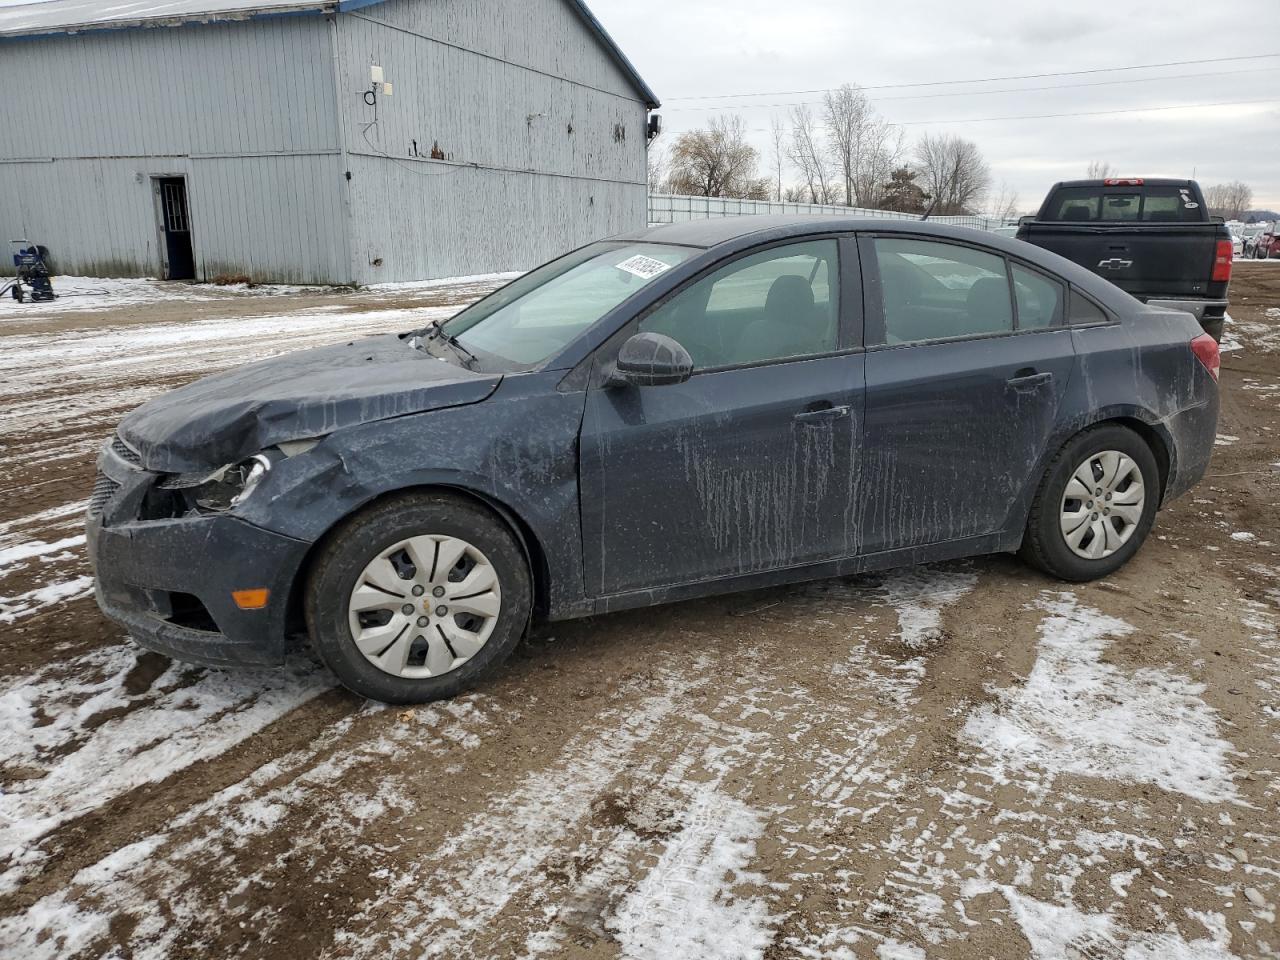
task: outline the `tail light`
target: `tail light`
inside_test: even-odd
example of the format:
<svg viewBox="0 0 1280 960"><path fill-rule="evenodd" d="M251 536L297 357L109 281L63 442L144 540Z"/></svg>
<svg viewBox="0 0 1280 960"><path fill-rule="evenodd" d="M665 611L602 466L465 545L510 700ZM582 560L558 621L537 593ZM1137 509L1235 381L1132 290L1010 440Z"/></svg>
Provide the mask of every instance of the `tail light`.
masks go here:
<svg viewBox="0 0 1280 960"><path fill-rule="evenodd" d="M1107 186L1141 186L1145 183L1143 178L1104 178L1103 183Z"/></svg>
<svg viewBox="0 0 1280 960"><path fill-rule="evenodd" d="M1219 378L1220 368L1220 355L1218 342L1209 334L1205 333L1198 336L1189 342L1192 351L1216 382Z"/></svg>
<svg viewBox="0 0 1280 960"><path fill-rule="evenodd" d="M1211 278L1211 282L1226 282L1230 280L1233 255L1233 243L1229 240L1218 240L1216 244L1215 258Z"/></svg>

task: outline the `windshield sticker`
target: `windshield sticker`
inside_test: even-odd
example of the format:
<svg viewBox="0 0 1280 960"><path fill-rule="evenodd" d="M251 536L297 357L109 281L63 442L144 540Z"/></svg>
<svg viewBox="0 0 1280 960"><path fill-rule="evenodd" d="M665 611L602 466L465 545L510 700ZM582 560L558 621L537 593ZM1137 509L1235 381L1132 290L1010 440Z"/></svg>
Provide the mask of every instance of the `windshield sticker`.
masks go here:
<svg viewBox="0 0 1280 960"><path fill-rule="evenodd" d="M670 265L656 259L642 255L635 255L615 265L620 269L645 280L649 280L670 269Z"/></svg>

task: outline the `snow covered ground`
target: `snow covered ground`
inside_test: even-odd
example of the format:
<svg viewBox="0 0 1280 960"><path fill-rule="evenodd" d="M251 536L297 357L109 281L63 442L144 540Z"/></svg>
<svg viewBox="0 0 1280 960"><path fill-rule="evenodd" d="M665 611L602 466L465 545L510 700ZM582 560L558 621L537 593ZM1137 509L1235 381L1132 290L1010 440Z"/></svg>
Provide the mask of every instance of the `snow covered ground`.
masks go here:
<svg viewBox="0 0 1280 960"><path fill-rule="evenodd" d="M436 320L500 280L470 278L457 284L343 295L317 305L312 293L232 294L209 315L175 318L162 295L82 319L50 315L50 329L0 329L0 495L0 957L691 958L1221 960L1280 956L1275 907L1280 898L1280 559L1277 555L1280 365L1267 344L1280 312L1241 315L1244 372L1224 374L1224 415L1210 479L1167 510L1139 559L1100 585L1055 584L1006 557L930 566L554 625L522 646L508 667L475 691L450 702L403 710L364 703L341 691L305 650L277 671L197 669L140 651L95 612L80 520L96 449L125 410L182 381L253 358Z"/></svg>

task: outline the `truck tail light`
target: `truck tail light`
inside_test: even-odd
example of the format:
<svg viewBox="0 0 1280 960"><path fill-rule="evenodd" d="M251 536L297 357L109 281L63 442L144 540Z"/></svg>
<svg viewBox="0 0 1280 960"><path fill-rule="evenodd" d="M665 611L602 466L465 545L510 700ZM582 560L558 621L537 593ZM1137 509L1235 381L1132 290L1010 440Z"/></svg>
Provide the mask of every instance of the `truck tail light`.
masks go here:
<svg viewBox="0 0 1280 960"><path fill-rule="evenodd" d="M1198 336L1190 341L1190 347L1192 351L1216 382L1219 378L1220 368L1220 358L1219 345L1210 334L1205 333Z"/></svg>
<svg viewBox="0 0 1280 960"><path fill-rule="evenodd" d="M1107 186L1141 186L1145 183L1143 178L1107 178L1102 181Z"/></svg>
<svg viewBox="0 0 1280 960"><path fill-rule="evenodd" d="M1211 278L1211 282L1225 282L1230 281L1233 256L1233 243L1229 240L1218 240L1216 244L1215 258Z"/></svg>

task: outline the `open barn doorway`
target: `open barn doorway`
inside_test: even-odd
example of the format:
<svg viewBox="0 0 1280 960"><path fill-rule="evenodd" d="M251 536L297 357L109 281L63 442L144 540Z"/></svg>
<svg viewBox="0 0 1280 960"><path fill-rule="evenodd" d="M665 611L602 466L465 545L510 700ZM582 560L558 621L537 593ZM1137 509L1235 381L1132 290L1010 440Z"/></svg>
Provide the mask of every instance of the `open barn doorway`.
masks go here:
<svg viewBox="0 0 1280 960"><path fill-rule="evenodd" d="M168 280L191 279L195 278L195 269L185 177L153 177L162 264L162 276Z"/></svg>

